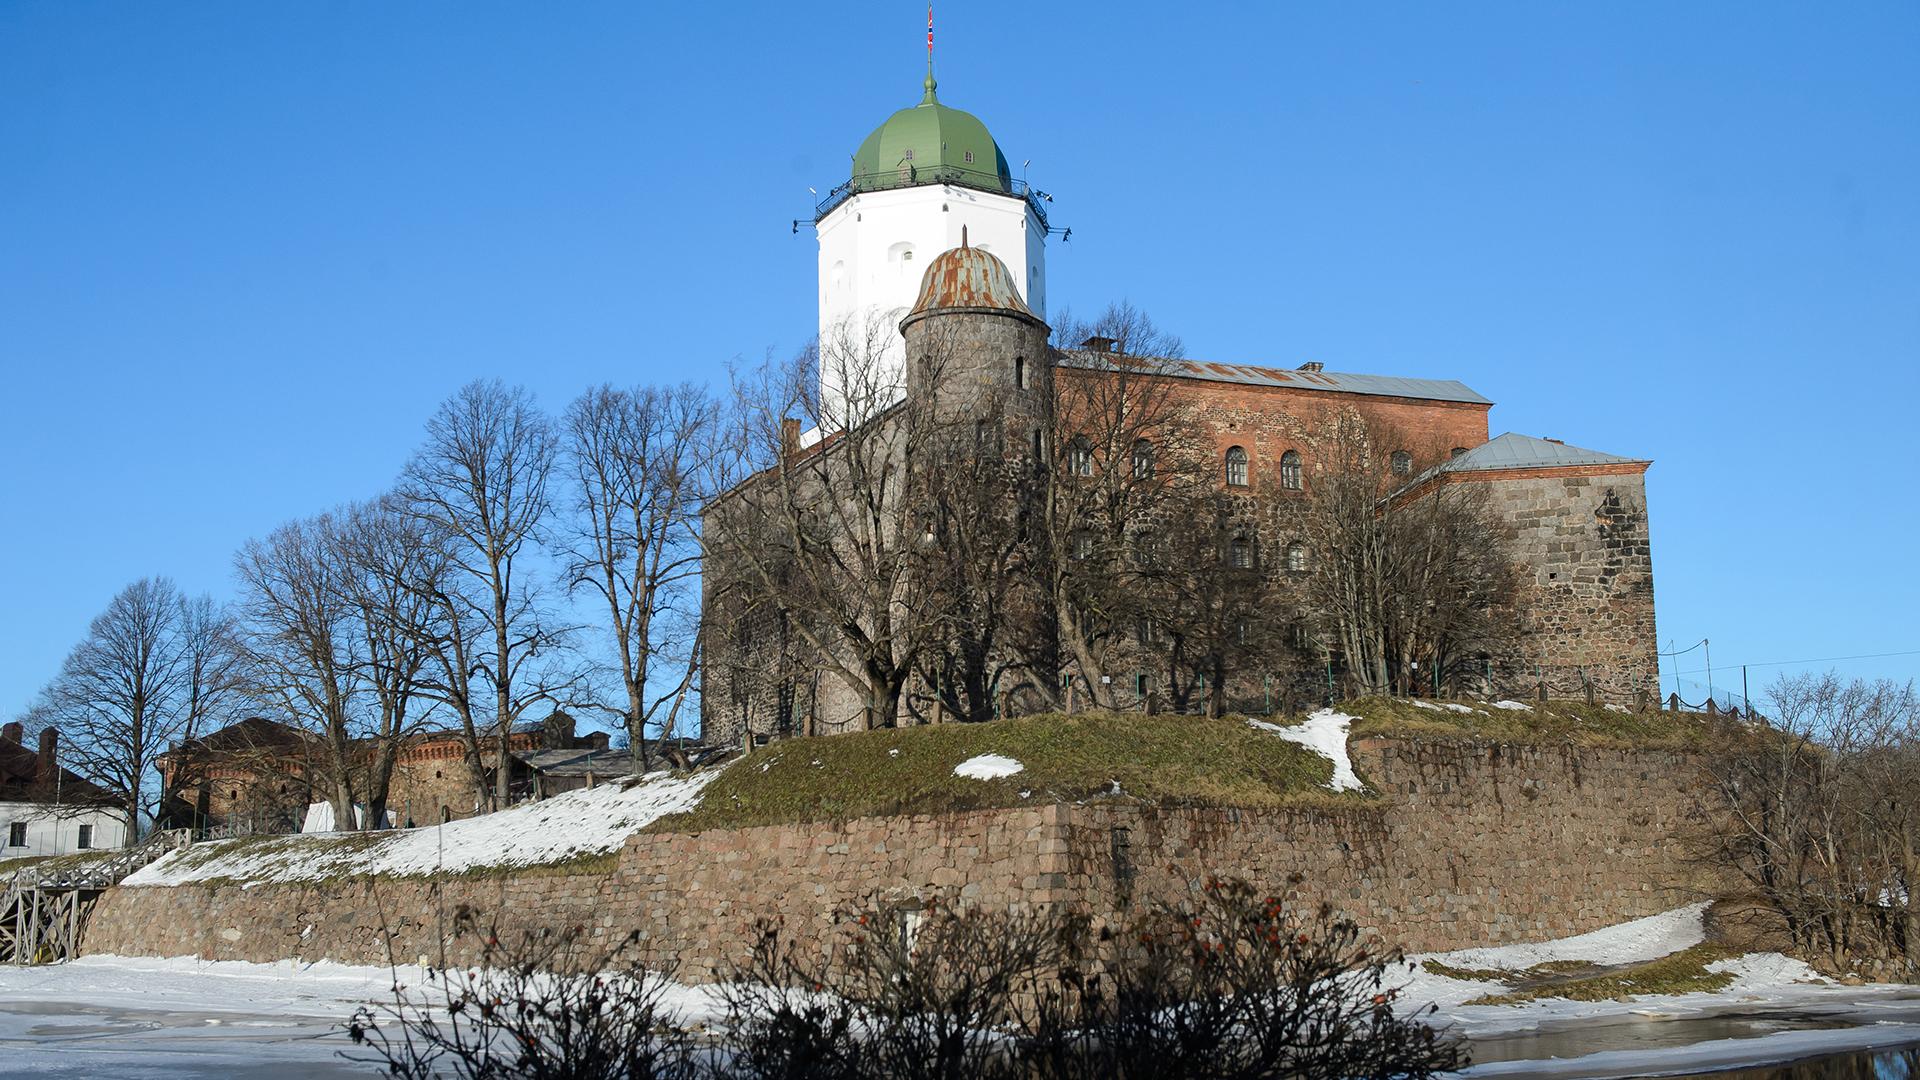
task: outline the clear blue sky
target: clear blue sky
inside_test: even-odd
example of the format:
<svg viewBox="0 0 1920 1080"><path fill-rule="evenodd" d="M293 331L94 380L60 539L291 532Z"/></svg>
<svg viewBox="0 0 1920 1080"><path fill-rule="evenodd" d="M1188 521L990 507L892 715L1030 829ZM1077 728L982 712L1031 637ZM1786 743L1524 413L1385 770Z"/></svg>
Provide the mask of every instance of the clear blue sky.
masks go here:
<svg viewBox="0 0 1920 1080"><path fill-rule="evenodd" d="M1913 478L1920 352L1920 6L1912 3L1748 3L1317 5L942 4L939 13L941 99L979 114L1075 233L1049 252L1052 300L1084 309L1131 297L1207 359L1461 379L1497 401L1492 426L1657 460L1649 477L1661 637L1685 644L1710 636L1716 665L1920 649ZM232 550L284 520L384 489L439 399L474 376L524 382L556 408L590 383L720 379L729 359L796 349L814 329L814 241L788 231L880 119L919 98L924 11L916 4L100 3L10 0L0 18L0 714L24 705L116 588L145 573L228 596ZM1840 664L1846 673L1920 675L1920 655Z"/></svg>

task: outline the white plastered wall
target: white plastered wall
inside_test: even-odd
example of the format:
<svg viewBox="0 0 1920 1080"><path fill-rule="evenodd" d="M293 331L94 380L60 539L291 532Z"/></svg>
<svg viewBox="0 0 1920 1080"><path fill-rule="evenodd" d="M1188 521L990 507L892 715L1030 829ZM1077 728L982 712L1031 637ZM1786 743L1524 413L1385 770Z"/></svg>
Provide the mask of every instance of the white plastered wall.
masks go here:
<svg viewBox="0 0 1920 1080"><path fill-rule="evenodd" d="M1036 315L1045 318L1045 229L1024 199L956 186L930 185L864 193L854 196L818 223L819 259L818 291L820 339L881 319L896 326L916 300L926 266L940 253L960 245L963 227L970 245L987 250L1007 265L1023 298ZM904 362L904 342L895 334L886 358L897 375ZM830 378L823 374L823 395L831 400L838 396Z"/></svg>

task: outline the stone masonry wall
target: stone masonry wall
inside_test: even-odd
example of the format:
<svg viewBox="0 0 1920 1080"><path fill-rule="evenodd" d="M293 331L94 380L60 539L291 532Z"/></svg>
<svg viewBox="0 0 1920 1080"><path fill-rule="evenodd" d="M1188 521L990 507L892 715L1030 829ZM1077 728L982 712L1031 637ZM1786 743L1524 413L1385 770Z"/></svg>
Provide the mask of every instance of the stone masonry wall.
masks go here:
<svg viewBox="0 0 1920 1080"><path fill-rule="evenodd" d="M1590 678L1601 696L1624 703L1643 690L1658 697L1658 672L1653 577L1644 475L1636 467L1629 471L1600 472L1584 469L1518 471L1485 479L1493 511L1506 526L1523 571L1528 655L1514 658L1511 678L1526 685L1544 677L1555 696L1573 697Z"/></svg>
<svg viewBox="0 0 1920 1080"><path fill-rule="evenodd" d="M121 887L104 894L85 936L86 952L264 961L291 957L365 963L400 962L440 959L442 918L462 904L505 915L505 929L582 926L609 940L639 929L659 956L673 956L685 981L714 979L750 947L756 918L776 918L809 943L830 942L842 910L917 909L933 898L992 909L1031 904L1070 904L1103 916L1183 894L1208 874L1243 877L1303 905L1332 904L1395 944L1421 952L1558 937L1669 909L1711 890L1683 851L1696 760L1666 753L1370 741L1354 746L1355 764L1383 798L1354 808L1265 811L1155 808L1111 802L634 837L609 873L531 872L499 878L237 886ZM472 960L455 945L450 962Z"/></svg>

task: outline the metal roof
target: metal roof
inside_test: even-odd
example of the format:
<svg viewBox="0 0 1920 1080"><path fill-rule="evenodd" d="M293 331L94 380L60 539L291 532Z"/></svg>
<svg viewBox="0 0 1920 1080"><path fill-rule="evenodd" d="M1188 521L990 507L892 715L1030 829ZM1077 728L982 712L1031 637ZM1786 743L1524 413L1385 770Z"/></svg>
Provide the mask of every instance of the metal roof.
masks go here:
<svg viewBox="0 0 1920 1080"><path fill-rule="evenodd" d="M1459 456L1442 463L1436 470L1450 472L1608 464L1647 464L1647 460L1613 455L1569 445L1556 440L1545 439L1509 432L1501 435Z"/></svg>
<svg viewBox="0 0 1920 1080"><path fill-rule="evenodd" d="M592 775L611 778L629 772L632 766L630 753L625 750L580 748L565 750L545 750L513 753L513 757L540 772L556 776L583 776Z"/></svg>
<svg viewBox="0 0 1920 1080"><path fill-rule="evenodd" d="M1021 297L1010 271L998 257L984 250L967 246L964 228L962 245L942 253L933 260L924 274L916 302L909 315L918 315L929 310L959 308L989 308L1013 311L1031 318L1033 314Z"/></svg>
<svg viewBox="0 0 1920 1080"><path fill-rule="evenodd" d="M1090 370L1117 370L1122 363L1144 373L1248 385L1282 387L1294 389L1492 405L1491 401L1457 380L1440 380L1279 368L1167 358L1143 357L1078 350L1063 350L1060 354L1060 365Z"/></svg>

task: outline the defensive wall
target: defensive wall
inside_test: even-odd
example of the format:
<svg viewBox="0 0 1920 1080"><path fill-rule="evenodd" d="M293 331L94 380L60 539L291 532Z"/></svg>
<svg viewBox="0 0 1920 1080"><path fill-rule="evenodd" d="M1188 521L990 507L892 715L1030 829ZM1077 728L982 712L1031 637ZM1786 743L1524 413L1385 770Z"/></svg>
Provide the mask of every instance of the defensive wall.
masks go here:
<svg viewBox="0 0 1920 1080"><path fill-rule="evenodd" d="M1395 945L1417 952L1553 938L1663 911L1712 892L1687 853L1699 759L1664 751L1355 740L1352 758L1380 799L1278 810L1150 807L1120 800L633 837L610 866L589 872L546 869L488 877L117 887L102 896L85 935L85 952L267 961L290 958L365 963L442 961L443 931L461 904L481 910L509 936L519 930L581 926L609 941L639 930L657 955L674 956L681 980L710 981L746 952L758 918L775 918L807 941L825 942L848 908L914 910L933 898L992 909L1022 904L1067 904L1101 915L1183 895L1204 875L1239 877L1302 905L1331 904ZM447 943L447 962L470 962L475 941Z"/></svg>

